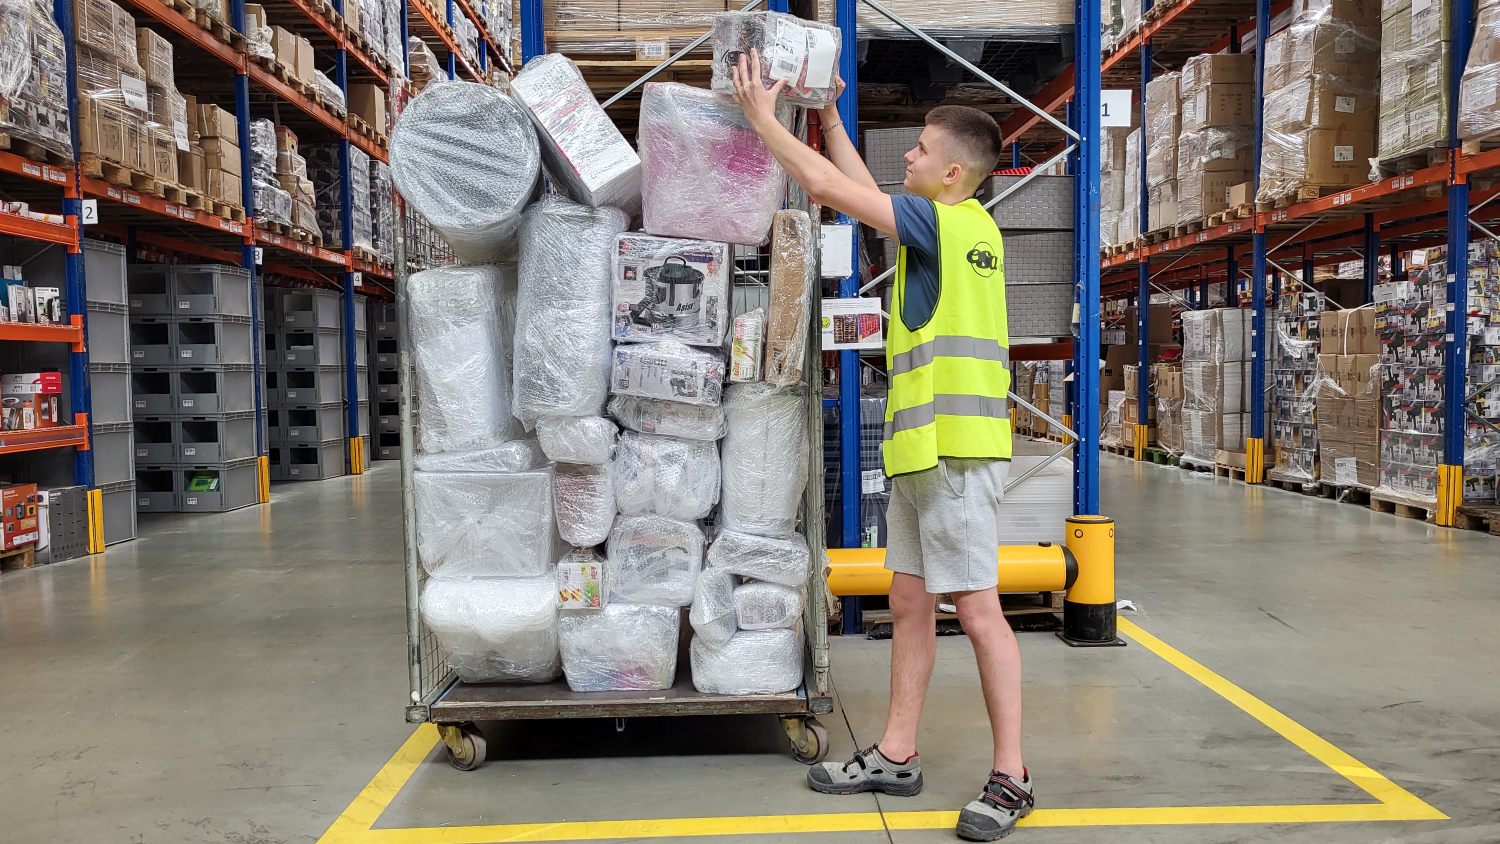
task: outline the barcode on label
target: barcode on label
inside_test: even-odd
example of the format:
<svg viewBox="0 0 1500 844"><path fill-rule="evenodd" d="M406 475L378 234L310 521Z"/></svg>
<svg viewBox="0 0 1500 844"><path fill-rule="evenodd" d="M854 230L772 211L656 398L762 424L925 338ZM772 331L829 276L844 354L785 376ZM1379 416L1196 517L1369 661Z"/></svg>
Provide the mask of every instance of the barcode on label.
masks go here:
<svg viewBox="0 0 1500 844"><path fill-rule="evenodd" d="M1354 159L1353 145L1334 145L1334 161L1339 162L1352 162Z"/></svg>

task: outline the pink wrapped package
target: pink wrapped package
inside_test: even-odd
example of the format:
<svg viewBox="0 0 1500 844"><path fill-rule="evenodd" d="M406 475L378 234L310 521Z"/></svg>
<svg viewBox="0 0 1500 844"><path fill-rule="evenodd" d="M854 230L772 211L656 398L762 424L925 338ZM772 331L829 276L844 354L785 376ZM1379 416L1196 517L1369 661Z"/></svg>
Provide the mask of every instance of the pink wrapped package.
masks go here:
<svg viewBox="0 0 1500 844"><path fill-rule="evenodd" d="M641 105L638 135L642 165L644 227L650 234L752 245L766 243L775 212L784 204L786 174L749 125L740 107L729 97L678 83L647 83ZM778 106L778 117L789 126L793 108L784 104Z"/></svg>

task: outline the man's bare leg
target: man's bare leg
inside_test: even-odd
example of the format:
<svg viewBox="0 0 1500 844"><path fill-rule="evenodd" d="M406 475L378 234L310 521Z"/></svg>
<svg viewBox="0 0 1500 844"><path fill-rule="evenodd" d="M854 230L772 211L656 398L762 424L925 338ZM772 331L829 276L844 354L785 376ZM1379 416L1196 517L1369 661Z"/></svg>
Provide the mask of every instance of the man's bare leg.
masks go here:
<svg viewBox="0 0 1500 844"><path fill-rule="evenodd" d="M926 591L924 578L898 572L893 574L889 597L893 620L890 698L887 725L878 745L882 755L894 762L901 762L916 753L916 739L922 706L934 666L936 643L935 597Z"/></svg>
<svg viewBox="0 0 1500 844"><path fill-rule="evenodd" d="M1021 747L1022 696L1021 691L1021 660L1017 640L1003 613L997 591L989 590L953 593L961 624L975 651L983 692L994 739L994 769L1020 779L1024 775ZM894 665L893 661L893 714L894 708Z"/></svg>

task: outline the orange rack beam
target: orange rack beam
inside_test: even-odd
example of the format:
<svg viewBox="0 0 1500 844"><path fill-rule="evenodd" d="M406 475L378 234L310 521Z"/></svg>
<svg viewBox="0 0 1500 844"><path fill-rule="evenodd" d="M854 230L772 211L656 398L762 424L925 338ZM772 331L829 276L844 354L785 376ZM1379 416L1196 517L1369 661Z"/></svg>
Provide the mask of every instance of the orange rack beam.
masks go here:
<svg viewBox="0 0 1500 844"><path fill-rule="evenodd" d="M88 448L88 428L86 424L27 430L12 430L0 431L0 454L7 454L66 447Z"/></svg>

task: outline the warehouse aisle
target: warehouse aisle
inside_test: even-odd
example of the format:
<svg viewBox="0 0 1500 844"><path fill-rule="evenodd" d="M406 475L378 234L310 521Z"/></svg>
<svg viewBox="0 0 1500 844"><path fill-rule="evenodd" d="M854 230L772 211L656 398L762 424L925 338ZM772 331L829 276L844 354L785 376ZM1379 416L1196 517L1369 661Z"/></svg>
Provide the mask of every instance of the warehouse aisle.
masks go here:
<svg viewBox="0 0 1500 844"><path fill-rule="evenodd" d="M171 516L143 523L142 538L96 558L0 576L0 719L13 726L0 737L0 808L10 841L313 842L351 805L379 811L376 829L501 825L489 841L558 821L644 821L568 829L606 841L626 830L658 841L669 833L745 830L744 821L653 824L652 819L775 815L780 829L829 828L825 813L848 813L845 833L743 835L756 842L931 842L953 840L947 814L973 796L986 768L988 738L967 639L942 638L923 746L927 790L916 799L828 798L806 791L774 719L630 721L542 722L491 726L491 762L472 774L455 772L398 717L405 686L396 467L380 463L369 475L274 488L272 505L218 516ZM1021 634L1027 669L1027 756L1046 808L1125 809L1107 819L1136 826L1031 827L1021 839L1041 842L1426 841L1463 844L1500 838L1493 812L1500 676L1481 636L1500 603L1500 541L1309 498L1104 456L1104 506L1119 521L1119 593L1143 609L1125 617L1143 632L1124 649L1072 650L1048 633ZM1268 806L1288 821L1306 804L1372 804L1355 785L1185 671L1195 661L1451 817L1449 821L1163 827L1175 807ZM885 703L888 643L836 637L833 656L841 710L828 718L838 758L878 738ZM1100 814L1037 813L1037 821L1095 823ZM436 836L413 831L398 840L415 844ZM385 765L384 787L366 788Z"/></svg>

